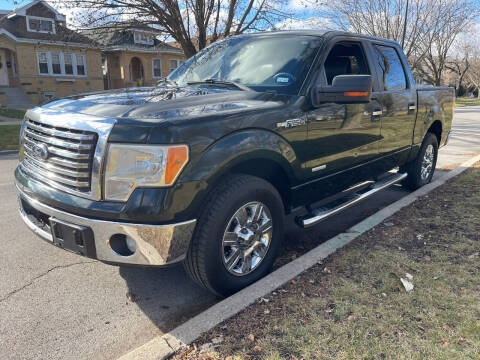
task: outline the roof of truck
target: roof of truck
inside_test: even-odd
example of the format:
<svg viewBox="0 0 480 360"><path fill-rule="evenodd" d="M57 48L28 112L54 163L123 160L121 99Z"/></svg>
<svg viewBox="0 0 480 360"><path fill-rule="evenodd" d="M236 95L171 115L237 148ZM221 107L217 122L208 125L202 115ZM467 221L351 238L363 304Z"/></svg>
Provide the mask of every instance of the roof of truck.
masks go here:
<svg viewBox="0 0 480 360"><path fill-rule="evenodd" d="M262 32L250 33L243 34L237 36L246 36L279 35L293 34L295 35L319 36L324 37L331 38L339 36L347 36L365 39L373 41L377 41L389 43L397 45L399 44L396 41L388 39L366 35L342 31L323 29L311 29L307 30L279 30Z"/></svg>

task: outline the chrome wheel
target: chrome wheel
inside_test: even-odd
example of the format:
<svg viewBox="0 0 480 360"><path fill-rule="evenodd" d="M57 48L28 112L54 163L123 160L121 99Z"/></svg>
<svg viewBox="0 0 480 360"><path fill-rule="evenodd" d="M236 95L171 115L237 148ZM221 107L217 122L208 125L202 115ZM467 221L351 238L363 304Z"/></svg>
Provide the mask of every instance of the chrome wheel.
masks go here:
<svg viewBox="0 0 480 360"><path fill-rule="evenodd" d="M428 179L432 171L434 162L435 153L434 146L430 143L427 147L423 158L421 170L421 179L424 181Z"/></svg>
<svg viewBox="0 0 480 360"><path fill-rule="evenodd" d="M250 202L237 210L230 220L223 235L222 244L222 257L225 268L232 274L238 276L243 276L248 274L257 268L265 257L268 251L270 244L273 230L271 213L267 206L260 202Z"/></svg>

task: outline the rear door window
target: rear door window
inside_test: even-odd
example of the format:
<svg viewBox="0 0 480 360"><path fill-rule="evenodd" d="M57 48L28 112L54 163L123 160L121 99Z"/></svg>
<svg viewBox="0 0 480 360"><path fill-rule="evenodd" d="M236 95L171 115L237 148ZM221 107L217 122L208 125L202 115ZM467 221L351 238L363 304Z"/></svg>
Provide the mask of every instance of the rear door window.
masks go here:
<svg viewBox="0 0 480 360"><path fill-rule="evenodd" d="M380 76L383 81L384 90L403 90L407 88L407 84L404 69L402 65L401 61L396 50L392 47L387 46L375 45L374 48L378 64L380 71Z"/></svg>

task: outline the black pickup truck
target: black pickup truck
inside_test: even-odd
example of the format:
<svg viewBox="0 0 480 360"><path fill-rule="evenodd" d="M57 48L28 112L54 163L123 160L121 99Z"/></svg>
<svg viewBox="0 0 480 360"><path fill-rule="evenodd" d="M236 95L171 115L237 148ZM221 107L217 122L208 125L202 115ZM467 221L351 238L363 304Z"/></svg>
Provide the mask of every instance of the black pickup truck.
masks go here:
<svg viewBox="0 0 480 360"><path fill-rule="evenodd" d="M165 266L181 262L190 276L198 283L216 294L226 296L261 278L270 270L282 242L285 214L294 213L299 227L312 226L347 207L392 184L400 182L413 190L432 181L439 147L447 143L454 109L454 92L452 88L416 87L405 56L396 42L341 32L287 31L234 36L215 43L188 60L155 87L126 89L85 94L58 100L27 112L20 135L20 163L15 172L21 216L28 227L42 238L60 247L107 263L152 266Z"/></svg>

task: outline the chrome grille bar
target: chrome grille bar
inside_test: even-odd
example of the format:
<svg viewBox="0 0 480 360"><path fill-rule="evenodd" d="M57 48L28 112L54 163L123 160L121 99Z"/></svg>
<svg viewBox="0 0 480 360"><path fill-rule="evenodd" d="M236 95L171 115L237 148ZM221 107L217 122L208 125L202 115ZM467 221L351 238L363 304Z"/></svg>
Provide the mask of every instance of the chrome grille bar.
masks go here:
<svg viewBox="0 0 480 360"><path fill-rule="evenodd" d="M49 125L39 121L33 121L27 118L23 138L24 158L21 164L22 169L32 177L53 187L71 192L72 191L87 194L91 191L92 179L92 163L95 153L97 138L97 133Z"/></svg>

